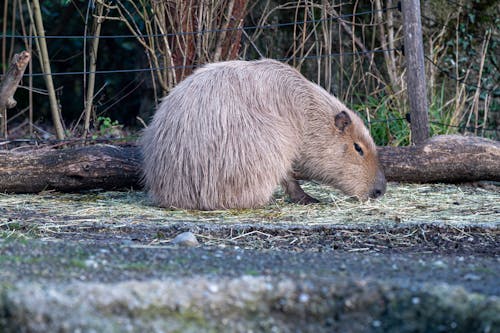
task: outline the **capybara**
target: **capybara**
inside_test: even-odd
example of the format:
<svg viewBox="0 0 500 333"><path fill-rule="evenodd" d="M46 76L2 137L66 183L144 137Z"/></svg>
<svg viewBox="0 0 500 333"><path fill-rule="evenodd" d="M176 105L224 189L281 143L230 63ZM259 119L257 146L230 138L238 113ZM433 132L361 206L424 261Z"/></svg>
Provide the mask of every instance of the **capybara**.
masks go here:
<svg viewBox="0 0 500 333"><path fill-rule="evenodd" d="M304 192L294 177L297 173L306 178L330 185L362 200L379 197L385 193L386 181L378 160L376 147L367 129L359 117L321 87L309 81L292 67L273 60L264 59L256 61L230 61L205 65L178 84L160 104L150 124L144 131L141 141L143 157L143 175L145 187L155 204L164 207L206 210L259 207L269 202L276 187L281 184L294 203L310 203L318 201Z"/></svg>

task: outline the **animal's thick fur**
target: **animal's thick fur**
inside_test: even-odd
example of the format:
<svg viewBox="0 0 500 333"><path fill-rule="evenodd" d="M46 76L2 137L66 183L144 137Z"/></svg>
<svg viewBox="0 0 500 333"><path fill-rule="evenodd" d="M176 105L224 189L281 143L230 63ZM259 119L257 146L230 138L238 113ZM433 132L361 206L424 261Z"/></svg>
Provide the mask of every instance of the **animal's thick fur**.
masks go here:
<svg viewBox="0 0 500 333"><path fill-rule="evenodd" d="M366 198L381 176L374 144L362 121L338 100L316 84L310 82L290 66L271 60L250 61L232 61L206 65L180 83L161 103L150 125L145 129L141 142L143 154L143 172L145 187L153 200L158 206L208 210L231 208L246 208L262 206L268 203L277 185L289 180L293 165L305 176L333 185L352 195ZM340 130L334 123L335 115L344 110L352 122L346 129ZM355 140L364 151L363 157L352 147Z"/></svg>

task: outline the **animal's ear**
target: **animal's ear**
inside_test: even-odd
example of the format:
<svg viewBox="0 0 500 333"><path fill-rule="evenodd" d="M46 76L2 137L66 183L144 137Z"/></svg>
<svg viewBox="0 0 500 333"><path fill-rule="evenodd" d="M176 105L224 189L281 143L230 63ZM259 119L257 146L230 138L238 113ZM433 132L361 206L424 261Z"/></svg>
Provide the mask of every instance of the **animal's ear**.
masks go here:
<svg viewBox="0 0 500 333"><path fill-rule="evenodd" d="M342 133L351 123L352 122L350 117L346 111L342 111L336 115L335 118L335 125Z"/></svg>

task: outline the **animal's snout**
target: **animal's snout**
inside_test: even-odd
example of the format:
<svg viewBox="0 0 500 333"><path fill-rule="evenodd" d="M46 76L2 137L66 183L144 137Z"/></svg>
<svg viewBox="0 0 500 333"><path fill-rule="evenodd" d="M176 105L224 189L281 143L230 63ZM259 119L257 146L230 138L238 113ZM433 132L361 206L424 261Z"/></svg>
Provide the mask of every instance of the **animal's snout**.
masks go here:
<svg viewBox="0 0 500 333"><path fill-rule="evenodd" d="M377 188L373 190L372 191L370 194L370 198L375 199L381 197L385 192L385 187L383 188Z"/></svg>
<svg viewBox="0 0 500 333"><path fill-rule="evenodd" d="M378 169L375 182L373 187L370 193L370 198L375 199L380 197L383 196L386 190L386 179L382 171Z"/></svg>

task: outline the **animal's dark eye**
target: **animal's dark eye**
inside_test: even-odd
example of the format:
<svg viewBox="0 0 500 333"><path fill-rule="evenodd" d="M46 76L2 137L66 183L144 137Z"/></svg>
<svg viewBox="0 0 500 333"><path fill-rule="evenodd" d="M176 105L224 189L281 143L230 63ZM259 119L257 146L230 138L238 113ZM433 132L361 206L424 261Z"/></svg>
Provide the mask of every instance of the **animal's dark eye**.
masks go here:
<svg viewBox="0 0 500 333"><path fill-rule="evenodd" d="M358 153L361 157L362 155L363 157L364 153L361 147L356 143L354 143L354 148Z"/></svg>

